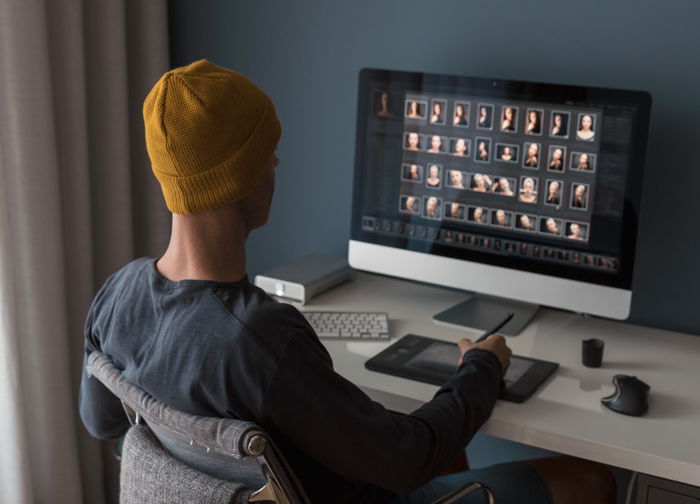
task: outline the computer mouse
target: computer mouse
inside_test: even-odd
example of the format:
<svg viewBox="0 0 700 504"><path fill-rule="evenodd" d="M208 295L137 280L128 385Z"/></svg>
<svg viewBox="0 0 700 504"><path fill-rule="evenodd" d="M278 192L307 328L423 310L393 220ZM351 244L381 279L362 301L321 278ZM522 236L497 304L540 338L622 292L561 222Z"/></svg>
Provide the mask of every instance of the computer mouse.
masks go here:
<svg viewBox="0 0 700 504"><path fill-rule="evenodd" d="M640 416L645 414L648 410L648 393L651 387L634 376L622 375L614 375L613 382L616 391L611 395L601 399L602 404L614 411L623 414L631 416Z"/></svg>

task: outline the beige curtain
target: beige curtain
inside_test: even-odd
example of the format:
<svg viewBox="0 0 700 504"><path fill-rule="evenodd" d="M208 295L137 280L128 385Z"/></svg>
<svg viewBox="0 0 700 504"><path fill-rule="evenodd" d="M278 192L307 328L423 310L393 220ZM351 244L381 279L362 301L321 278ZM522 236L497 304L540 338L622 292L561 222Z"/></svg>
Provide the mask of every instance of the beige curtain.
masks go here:
<svg viewBox="0 0 700 504"><path fill-rule="evenodd" d="M168 67L167 0L0 0L0 407L0 501L4 504L46 503L63 504L114 502L113 478L108 477L106 445L90 438L79 421L77 402L83 342L82 325L93 294L109 274L136 256L157 254L165 248L170 223L157 185L152 177L144 145L141 105L149 88Z"/></svg>

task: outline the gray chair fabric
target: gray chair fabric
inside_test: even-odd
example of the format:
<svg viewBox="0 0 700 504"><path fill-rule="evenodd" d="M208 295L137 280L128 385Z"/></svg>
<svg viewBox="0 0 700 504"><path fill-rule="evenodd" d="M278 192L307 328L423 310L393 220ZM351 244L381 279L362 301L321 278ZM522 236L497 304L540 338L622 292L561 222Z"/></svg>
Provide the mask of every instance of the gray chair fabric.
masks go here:
<svg viewBox="0 0 700 504"><path fill-rule="evenodd" d="M240 483L226 481L213 477L191 468L170 456L161 446L155 437L145 425L136 425L129 429L124 441L122 456L120 484L120 504L188 504L199 503L222 504L248 504L250 490Z"/></svg>
<svg viewBox="0 0 700 504"><path fill-rule="evenodd" d="M97 378L123 403L132 423L145 420L150 438L141 433L145 427L138 429L134 425L127 435L122 462L122 490L121 503L144 502L187 502L192 504L215 502L239 502L234 500L214 500L204 497L205 493L196 492L200 500L142 500L137 485L143 485L153 491L157 482L164 487L170 486L169 478L175 469L167 464L163 454L170 460L209 477L197 482L206 482L221 491L231 490L230 499L245 494L245 500L239 501L248 502L250 493L268 484L264 492L250 500L259 500L265 493L273 501L293 504L310 502L286 461L267 434L256 424L240 420L189 415L164 405L138 387L128 382L109 357L94 351L88 359L88 375ZM152 463L146 466L139 460L126 454L128 440L144 454L147 447L153 448L148 458ZM158 476L158 480L139 478L135 468ZM156 453L153 443L146 444L147 438L155 442L161 452ZM166 488L161 492L169 495L172 489ZM225 485L234 481L238 486ZM250 450L262 446L262 450ZM128 483L133 478L134 484Z"/></svg>

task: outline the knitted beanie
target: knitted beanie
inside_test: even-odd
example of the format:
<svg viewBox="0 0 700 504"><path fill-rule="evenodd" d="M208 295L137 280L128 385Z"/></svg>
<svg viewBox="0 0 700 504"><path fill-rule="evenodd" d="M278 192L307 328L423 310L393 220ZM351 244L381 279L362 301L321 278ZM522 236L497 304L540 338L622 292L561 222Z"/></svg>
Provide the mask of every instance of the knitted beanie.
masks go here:
<svg viewBox="0 0 700 504"><path fill-rule="evenodd" d="M187 66L174 69L164 74L146 97L143 109L147 148L153 171L161 186L168 209L176 214L194 214L219 207L245 197L254 189L265 171L279 141L281 130L272 101L257 86L241 74L218 66L206 60L200 60Z"/></svg>

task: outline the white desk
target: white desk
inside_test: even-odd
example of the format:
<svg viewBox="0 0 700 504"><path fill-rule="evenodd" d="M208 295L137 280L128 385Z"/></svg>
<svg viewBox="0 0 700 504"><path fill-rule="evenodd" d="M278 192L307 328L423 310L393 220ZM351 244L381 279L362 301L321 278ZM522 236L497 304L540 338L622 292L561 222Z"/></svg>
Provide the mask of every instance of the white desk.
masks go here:
<svg viewBox="0 0 700 504"><path fill-rule="evenodd" d="M509 338L508 343L514 353L559 362L560 368L531 399L522 404L499 401L490 419L482 429L483 433L530 445L694 485L700 485L700 337L583 317L555 310L542 309L521 335ZM357 279L319 296L304 308L310 310L387 311L390 318L391 342L359 342L324 341L332 356L337 372L361 387L375 400L393 410L408 413L432 398L438 387L370 371L364 368L364 362L404 334L413 333L455 342L462 337L476 337L480 332L439 325L432 321L431 316L463 300L465 296L457 292L369 274L359 274ZM636 375L651 386L650 411L645 417L629 417L614 413L601 405L600 398L614 391L611 381L614 374ZM581 365L581 340L594 336L604 339L606 343L602 367L596 370Z"/></svg>

